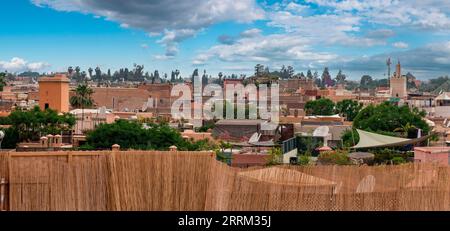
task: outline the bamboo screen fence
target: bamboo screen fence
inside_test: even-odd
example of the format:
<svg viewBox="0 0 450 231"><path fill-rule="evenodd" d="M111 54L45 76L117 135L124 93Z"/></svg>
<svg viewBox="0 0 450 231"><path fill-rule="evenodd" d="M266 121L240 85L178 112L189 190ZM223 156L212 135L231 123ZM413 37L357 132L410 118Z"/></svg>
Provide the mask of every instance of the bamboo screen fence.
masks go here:
<svg viewBox="0 0 450 231"><path fill-rule="evenodd" d="M93 152L18 152L0 153L0 179L4 179L7 183L2 185L3 199L1 203L3 210L115 210L146 210L329 210L335 211L360 210L450 210L450 191L449 168L445 166L414 164L395 166L358 167L354 166L284 166L243 169L232 168L215 160L214 155L209 152L168 152L146 151L97 151Z"/></svg>

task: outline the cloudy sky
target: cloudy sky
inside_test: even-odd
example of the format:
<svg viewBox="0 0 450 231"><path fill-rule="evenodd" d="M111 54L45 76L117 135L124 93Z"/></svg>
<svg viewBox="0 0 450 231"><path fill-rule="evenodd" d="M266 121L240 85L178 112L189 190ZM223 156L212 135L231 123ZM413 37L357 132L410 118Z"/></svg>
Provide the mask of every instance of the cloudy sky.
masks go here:
<svg viewBox="0 0 450 231"><path fill-rule="evenodd" d="M178 68L183 76L188 76L196 67L216 77L218 72L251 74L256 63L269 66L272 71L284 65L292 65L298 73L309 69L321 71L327 65L334 76L340 68L352 79L358 79L364 74L369 74L377 78L385 77L387 70L385 62L389 56L395 62L400 59L405 72L409 71L418 77L424 79L450 74L450 1L444 0L306 0L302 1L232 0L18 0L9 0L2 3L4 9L0 15L0 70L18 72L27 70L38 71L64 71L69 66L79 66L83 69L98 66L105 70L109 68L132 67L133 63L143 64L147 71L159 70L165 73Z"/></svg>

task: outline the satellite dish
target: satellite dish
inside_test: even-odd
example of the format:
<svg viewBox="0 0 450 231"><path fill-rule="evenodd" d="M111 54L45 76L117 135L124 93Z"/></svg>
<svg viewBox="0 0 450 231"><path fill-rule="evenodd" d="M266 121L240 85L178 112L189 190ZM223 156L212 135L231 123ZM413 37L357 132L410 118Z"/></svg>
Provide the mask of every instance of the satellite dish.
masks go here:
<svg viewBox="0 0 450 231"><path fill-rule="evenodd" d="M255 143L259 141L260 135L257 133L255 133L250 137L249 142L250 143Z"/></svg>
<svg viewBox="0 0 450 231"><path fill-rule="evenodd" d="M318 137L324 137L328 136L329 131L329 127L327 126L321 126L317 128L316 128L313 133L313 136Z"/></svg>
<svg viewBox="0 0 450 231"><path fill-rule="evenodd" d="M370 193L374 191L375 185L375 178L373 175L369 175L365 177L364 177L359 184L356 190L356 193Z"/></svg>
<svg viewBox="0 0 450 231"><path fill-rule="evenodd" d="M99 112L100 115L104 116L106 113L106 107L104 106L102 107L100 107Z"/></svg>

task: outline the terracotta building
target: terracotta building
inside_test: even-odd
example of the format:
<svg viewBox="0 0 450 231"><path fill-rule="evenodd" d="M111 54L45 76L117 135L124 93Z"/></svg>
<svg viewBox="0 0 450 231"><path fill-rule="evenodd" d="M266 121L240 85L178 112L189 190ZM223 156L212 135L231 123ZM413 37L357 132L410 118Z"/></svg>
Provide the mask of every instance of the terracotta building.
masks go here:
<svg viewBox="0 0 450 231"><path fill-rule="evenodd" d="M414 160L415 162L424 163L434 163L444 165L444 166L449 165L450 161L449 154L450 156L450 147L415 147L414 150Z"/></svg>
<svg viewBox="0 0 450 231"><path fill-rule="evenodd" d="M408 96L407 93L407 80L406 76L402 76L401 73L401 65L399 61L396 67L396 71L392 77L390 79L390 89L391 97L401 98L405 98Z"/></svg>
<svg viewBox="0 0 450 231"><path fill-rule="evenodd" d="M53 77L43 77L39 79L39 105L42 111L46 109L50 108L59 112L69 112L69 79L65 75L61 74L57 74Z"/></svg>

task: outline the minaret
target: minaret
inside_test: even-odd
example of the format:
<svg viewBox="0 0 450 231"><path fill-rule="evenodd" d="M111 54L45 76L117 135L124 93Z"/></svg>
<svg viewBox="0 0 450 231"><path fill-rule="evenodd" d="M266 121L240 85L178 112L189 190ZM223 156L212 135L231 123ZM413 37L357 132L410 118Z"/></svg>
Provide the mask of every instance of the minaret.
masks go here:
<svg viewBox="0 0 450 231"><path fill-rule="evenodd" d="M402 77L401 70L401 65L399 60L398 63L396 66L396 71L392 78L390 80L390 87L391 97L402 98L406 98L407 96L407 89L406 78Z"/></svg>
<svg viewBox="0 0 450 231"><path fill-rule="evenodd" d="M389 57L386 62L386 64L388 68L388 77L387 75L388 79L388 87L390 86L391 70L391 63L392 65L391 60L391 58Z"/></svg>
<svg viewBox="0 0 450 231"><path fill-rule="evenodd" d="M399 60L398 63L396 67L396 76L397 78L401 78L402 74L401 76L401 65Z"/></svg>
<svg viewBox="0 0 450 231"><path fill-rule="evenodd" d="M391 58L388 58L386 62L386 64L388 68L388 80L391 76L390 77L391 72L391 66L392 62L391 64Z"/></svg>

